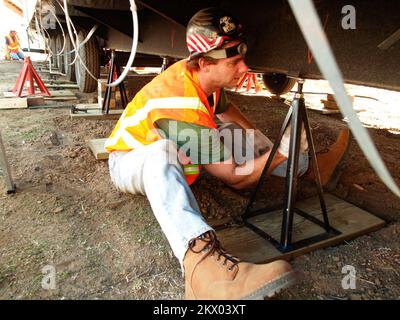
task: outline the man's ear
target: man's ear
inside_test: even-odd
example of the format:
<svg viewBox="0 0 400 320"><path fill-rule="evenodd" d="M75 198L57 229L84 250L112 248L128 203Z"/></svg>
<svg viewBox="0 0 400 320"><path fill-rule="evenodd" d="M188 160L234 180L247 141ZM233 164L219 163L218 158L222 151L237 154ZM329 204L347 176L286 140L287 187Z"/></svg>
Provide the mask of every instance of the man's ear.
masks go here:
<svg viewBox="0 0 400 320"><path fill-rule="evenodd" d="M199 70L204 71L208 71L209 69L209 67L210 63L205 59L201 57L200 57L198 61Z"/></svg>

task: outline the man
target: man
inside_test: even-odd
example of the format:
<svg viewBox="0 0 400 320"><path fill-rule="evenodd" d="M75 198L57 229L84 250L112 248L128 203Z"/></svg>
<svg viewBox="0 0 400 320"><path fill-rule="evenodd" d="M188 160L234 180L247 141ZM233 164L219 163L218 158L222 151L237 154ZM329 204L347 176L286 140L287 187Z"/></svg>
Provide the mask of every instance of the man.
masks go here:
<svg viewBox="0 0 400 320"><path fill-rule="evenodd" d="M12 60L18 60L22 61L24 60L24 56L23 52L20 48L20 43L19 38L16 31L15 30L11 30L9 34L5 37L6 41L6 45L9 53Z"/></svg>
<svg viewBox="0 0 400 320"><path fill-rule="evenodd" d="M106 143L106 149L110 153L109 164L111 180L123 192L146 195L157 219L183 269L185 277L185 294L187 299L262 299L290 286L296 280L290 264L282 260L260 265L243 262L225 251L221 246L214 231L205 221L189 185L193 183L199 174L201 167L233 188L240 189L252 187L258 180L270 153L271 142L242 114L236 106L227 100L223 88L234 88L239 80L249 70L243 59L246 49L241 25L232 17L218 8L208 8L200 11L191 18L187 30L187 44L191 57L174 64L147 84L128 105ZM328 153L329 165L323 166L323 184L326 184L343 155L348 143L348 133L343 133ZM290 130L286 131L269 172L284 177L288 151ZM235 149L239 144L234 141L233 146L229 143L233 132L240 127L244 133L238 136L233 133L233 138L239 138L247 151L253 147L252 153L241 160ZM302 138L299 174L304 174L308 169L307 143L303 134ZM222 144L214 117L214 113L223 124L219 129L224 139Z"/></svg>

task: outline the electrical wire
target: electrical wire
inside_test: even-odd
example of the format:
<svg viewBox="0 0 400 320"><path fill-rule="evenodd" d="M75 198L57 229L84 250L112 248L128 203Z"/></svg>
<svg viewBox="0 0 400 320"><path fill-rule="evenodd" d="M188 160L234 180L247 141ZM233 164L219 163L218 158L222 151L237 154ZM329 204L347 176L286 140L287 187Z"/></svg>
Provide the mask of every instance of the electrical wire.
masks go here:
<svg viewBox="0 0 400 320"><path fill-rule="evenodd" d="M77 49L80 50L91 37L94 33L98 27L98 24L96 24L90 31L82 43L79 44ZM74 60L68 65L72 65L77 59L77 55L75 55ZM75 49L72 50L66 53L71 54L75 52Z"/></svg>
<svg viewBox="0 0 400 320"><path fill-rule="evenodd" d="M62 48L60 52L56 53L56 56L60 56L63 52L65 48L66 44L66 39L65 35L64 30L61 23L54 12L51 9L50 12L54 17L59 25L62 32L63 38L63 44ZM55 12L55 9L53 5L54 10ZM57 48L56 49L57 51Z"/></svg>
<svg viewBox="0 0 400 320"><path fill-rule="evenodd" d="M136 53L138 41L138 25L137 8L134 0L130 0L130 9L132 13L133 25L133 38L131 51L130 56L123 72L119 77L119 78L110 84L107 84L107 86L112 87L118 86L125 78L129 71L133 63Z"/></svg>
<svg viewBox="0 0 400 320"><path fill-rule="evenodd" d="M73 37L72 31L70 23L71 23L70 17L68 11L67 0L63 0L64 4L64 13L66 17L66 21L68 30L70 37L71 42L75 50L75 53L79 62L93 79L97 81L98 81L97 77L94 76L87 67L80 56L79 51L78 49L77 51L77 43L76 43L74 38ZM76 39L79 43L78 36L75 29Z"/></svg>

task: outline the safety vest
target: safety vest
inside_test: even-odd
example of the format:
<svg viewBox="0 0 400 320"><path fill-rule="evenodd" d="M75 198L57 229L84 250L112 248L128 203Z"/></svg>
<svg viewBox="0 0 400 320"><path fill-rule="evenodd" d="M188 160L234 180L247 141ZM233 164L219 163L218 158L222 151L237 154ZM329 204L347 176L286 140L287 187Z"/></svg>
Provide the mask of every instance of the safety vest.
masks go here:
<svg viewBox="0 0 400 320"><path fill-rule="evenodd" d="M214 119L214 110L210 105L205 94L201 88L198 79L196 71L189 71L186 67L187 60L180 60L156 77L139 91L131 102L127 105L116 126L107 140L106 139L105 148L108 152L119 151L130 151L141 146L150 144L162 138L156 130L155 122L160 119L164 118L191 123L215 129L217 127ZM201 166L198 164L187 164L183 166L186 179L189 185L193 183L200 174ZM220 96L220 89L214 95L214 108L217 104Z"/></svg>
<svg viewBox="0 0 400 320"><path fill-rule="evenodd" d="M8 48L10 52L14 52L18 53L20 50L19 39L17 35L15 35L14 39L9 35L6 36L6 37L8 41Z"/></svg>

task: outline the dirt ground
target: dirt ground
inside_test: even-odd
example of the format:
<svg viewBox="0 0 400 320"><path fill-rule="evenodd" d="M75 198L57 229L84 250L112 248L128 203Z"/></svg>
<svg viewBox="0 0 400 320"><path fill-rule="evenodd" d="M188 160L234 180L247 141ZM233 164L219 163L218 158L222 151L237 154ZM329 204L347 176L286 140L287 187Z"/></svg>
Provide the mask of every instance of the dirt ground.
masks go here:
<svg viewBox="0 0 400 320"><path fill-rule="evenodd" d="M0 110L0 126L13 176L18 189L15 194L6 195L2 177L0 177L0 299L182 299L184 295L184 284L179 267L145 197L122 194L114 188L109 178L107 161L96 161L85 143L90 139L107 137L116 121L70 120L67 102L62 104L48 104L45 108L16 110ZM334 247L318 250L294 259L291 263L300 276L299 284L278 295L275 299L400 299L400 200L385 187L371 168L354 140L345 169L333 194L386 220L385 228ZM210 219L241 215L247 202L250 192L236 192L204 173L193 189L204 215ZM263 95L245 95L229 93L230 97L255 124L272 139L277 135L288 106ZM384 128L370 125L369 131L391 174L400 186L400 153L400 127ZM308 112L318 151L333 143L339 130L347 125L340 118ZM20 64L0 61L0 89L5 92L15 84ZM356 289L342 289L342 267L346 265L354 266L356 272ZM42 268L49 265L56 269L56 289L46 291L41 285L43 277ZM273 191L263 190L266 199L278 199L284 187L278 187ZM91 100L95 95L78 95L82 102ZM138 88L148 81L149 77L138 80ZM309 196L309 191L300 192L300 197ZM271 183L282 184L276 177Z"/></svg>

